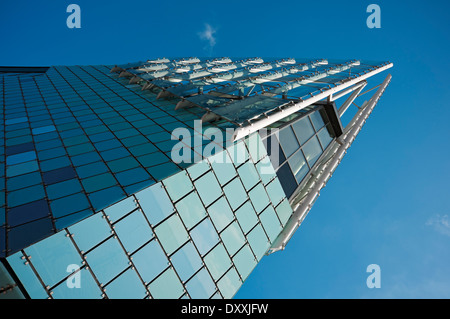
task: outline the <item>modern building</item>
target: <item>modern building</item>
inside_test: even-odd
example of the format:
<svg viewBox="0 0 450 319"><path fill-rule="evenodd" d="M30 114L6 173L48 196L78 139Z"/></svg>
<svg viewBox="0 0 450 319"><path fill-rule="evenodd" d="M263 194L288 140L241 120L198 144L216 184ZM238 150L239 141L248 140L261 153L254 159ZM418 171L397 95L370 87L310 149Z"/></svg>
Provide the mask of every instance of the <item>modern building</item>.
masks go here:
<svg viewBox="0 0 450 319"><path fill-rule="evenodd" d="M116 66L0 67L0 97L2 121L0 136L0 298L232 298L263 256L284 248L309 211L321 189L334 171L389 83L391 76L379 81L375 75L393 66L391 62L380 62L250 58L246 59L167 59L163 58ZM358 98L370 91L374 94L363 103L357 106ZM344 114L351 108L356 114L344 125ZM370 81L376 81L374 89L363 90Z"/></svg>

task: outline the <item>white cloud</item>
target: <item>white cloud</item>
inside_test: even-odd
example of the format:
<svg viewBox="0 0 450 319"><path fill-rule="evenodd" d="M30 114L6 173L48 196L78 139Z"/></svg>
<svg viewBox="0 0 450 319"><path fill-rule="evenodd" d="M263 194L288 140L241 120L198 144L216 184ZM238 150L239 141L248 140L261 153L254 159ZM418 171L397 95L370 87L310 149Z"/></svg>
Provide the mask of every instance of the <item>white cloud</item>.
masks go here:
<svg viewBox="0 0 450 319"><path fill-rule="evenodd" d="M444 235L450 236L450 220L448 215L444 215L442 216L438 214L432 216L426 223L427 226L432 226L435 230Z"/></svg>
<svg viewBox="0 0 450 319"><path fill-rule="evenodd" d="M204 48L207 49L209 53L211 53L216 43L216 38L214 35L216 32L216 30L210 25L206 23L205 24L205 29L201 32L198 33L199 36L201 40L205 40L209 44Z"/></svg>

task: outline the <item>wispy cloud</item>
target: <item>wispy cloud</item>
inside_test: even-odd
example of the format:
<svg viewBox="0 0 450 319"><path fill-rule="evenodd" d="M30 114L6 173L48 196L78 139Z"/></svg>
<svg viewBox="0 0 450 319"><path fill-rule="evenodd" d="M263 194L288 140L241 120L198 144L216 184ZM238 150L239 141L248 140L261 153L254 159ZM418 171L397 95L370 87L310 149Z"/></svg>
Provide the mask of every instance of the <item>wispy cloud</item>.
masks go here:
<svg viewBox="0 0 450 319"><path fill-rule="evenodd" d="M204 49L208 51L208 54L211 54L213 49L216 44L216 39L215 35L216 31L210 24L205 23L205 27L203 31L199 32L198 35L199 36L201 40L207 41L207 45Z"/></svg>
<svg viewBox="0 0 450 319"><path fill-rule="evenodd" d="M448 236L450 236L450 220L448 215L446 214L442 216L440 214L436 214L426 221L426 225L432 227L437 231L442 234Z"/></svg>

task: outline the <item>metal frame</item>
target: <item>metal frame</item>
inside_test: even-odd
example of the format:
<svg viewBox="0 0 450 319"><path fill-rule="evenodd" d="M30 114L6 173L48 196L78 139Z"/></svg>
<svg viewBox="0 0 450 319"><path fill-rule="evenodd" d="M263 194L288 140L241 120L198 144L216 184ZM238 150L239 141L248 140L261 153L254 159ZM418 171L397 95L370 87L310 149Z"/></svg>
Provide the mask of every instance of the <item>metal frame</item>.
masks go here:
<svg viewBox="0 0 450 319"><path fill-rule="evenodd" d="M369 101L359 110L351 121L347 126L343 135L330 144L329 149L321 162L314 170L310 172L310 179L305 181L305 186L303 192L294 197L291 205L294 211L283 230L279 235L272 245L267 254L269 254L284 249L290 239L296 230L301 224L311 208L313 204L320 194L320 190L324 187L338 165L356 137L386 88L393 77L389 74Z"/></svg>
<svg viewBox="0 0 450 319"><path fill-rule="evenodd" d="M316 102L327 98L333 94L352 86L372 76L392 67L393 67L393 62L378 68L365 74L348 81L308 99L300 102L288 105L284 108L272 115L268 115L264 118L251 123L246 126L237 128L232 136L234 141L242 138L269 125L302 109Z"/></svg>

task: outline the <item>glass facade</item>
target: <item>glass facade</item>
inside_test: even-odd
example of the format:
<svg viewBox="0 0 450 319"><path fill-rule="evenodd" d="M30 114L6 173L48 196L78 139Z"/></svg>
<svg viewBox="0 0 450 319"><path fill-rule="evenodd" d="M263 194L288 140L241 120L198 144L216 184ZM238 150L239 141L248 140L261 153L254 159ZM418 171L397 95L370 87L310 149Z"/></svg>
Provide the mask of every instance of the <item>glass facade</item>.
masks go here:
<svg viewBox="0 0 450 319"><path fill-rule="evenodd" d="M333 121L321 103L314 103L267 126L269 134L249 131L244 137L236 139L232 130L246 128L255 122L279 113L293 103L304 101L386 65L378 62L278 59L189 59L158 59L117 66L59 66L44 68L16 68L0 67L0 96L2 123L0 135L0 288L4 298L232 298L236 292L281 233L292 215L290 200L296 189L337 135Z"/></svg>
<svg viewBox="0 0 450 319"><path fill-rule="evenodd" d="M279 131L270 132L263 138L275 170L287 197L291 197L302 181L334 138L336 135L329 120L327 115L322 106L317 106L308 112L302 112L289 121L284 120L282 123L275 123L271 128L277 128Z"/></svg>

